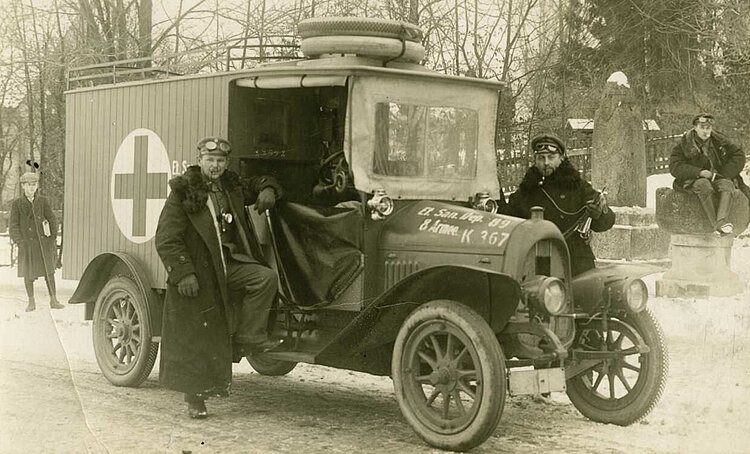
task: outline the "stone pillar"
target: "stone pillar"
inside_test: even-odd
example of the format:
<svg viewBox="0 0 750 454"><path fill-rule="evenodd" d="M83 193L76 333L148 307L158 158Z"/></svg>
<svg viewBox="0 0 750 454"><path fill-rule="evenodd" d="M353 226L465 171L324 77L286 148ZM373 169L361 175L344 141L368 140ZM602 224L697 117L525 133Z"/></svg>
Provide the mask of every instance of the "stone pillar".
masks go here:
<svg viewBox="0 0 750 454"><path fill-rule="evenodd" d="M624 73L618 72L611 75L607 82L595 116L591 160L591 181L595 189L606 190L608 203L616 215L616 222L612 229L601 233L593 233L591 245L598 262L640 261L666 265L669 242L669 234L659 229L655 221L654 211L646 208L647 188L646 155L642 116Z"/></svg>
<svg viewBox="0 0 750 454"><path fill-rule="evenodd" d="M606 188L609 205L623 207L636 206L645 207L647 194L646 179L646 161L645 140L642 115L624 74L619 72L611 75L607 82L595 115L592 142L591 167L591 184L598 189Z"/></svg>
<svg viewBox="0 0 750 454"><path fill-rule="evenodd" d="M733 240L735 236L720 236L714 232L703 211L696 195L682 191L678 191L668 188L659 188L656 194L656 221L661 228L671 233L669 256L673 265L656 284L656 292L657 296L678 297L694 297L727 296L743 293L746 284L730 269ZM734 194L729 221L734 224L735 232L744 232L750 218L747 198L737 189Z"/></svg>

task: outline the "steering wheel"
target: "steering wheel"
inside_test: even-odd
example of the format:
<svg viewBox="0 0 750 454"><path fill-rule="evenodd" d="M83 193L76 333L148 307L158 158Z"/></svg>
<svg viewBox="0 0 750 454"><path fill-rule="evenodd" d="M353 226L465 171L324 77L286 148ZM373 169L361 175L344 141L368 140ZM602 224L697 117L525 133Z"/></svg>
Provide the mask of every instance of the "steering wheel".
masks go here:
<svg viewBox="0 0 750 454"><path fill-rule="evenodd" d="M319 172L319 181L328 186L332 185L337 193L341 194L345 191L349 184L349 169L342 150L334 153L321 161Z"/></svg>

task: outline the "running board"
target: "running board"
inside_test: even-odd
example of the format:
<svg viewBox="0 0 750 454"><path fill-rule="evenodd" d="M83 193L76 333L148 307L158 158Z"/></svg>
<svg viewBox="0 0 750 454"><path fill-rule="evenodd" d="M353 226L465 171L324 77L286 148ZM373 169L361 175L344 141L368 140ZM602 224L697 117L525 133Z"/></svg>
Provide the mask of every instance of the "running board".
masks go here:
<svg viewBox="0 0 750 454"><path fill-rule="evenodd" d="M315 360L316 356L315 354L307 352L286 352L280 351L278 352L269 352L253 355L262 359L267 360L287 361L294 362L299 362L311 364L316 364Z"/></svg>

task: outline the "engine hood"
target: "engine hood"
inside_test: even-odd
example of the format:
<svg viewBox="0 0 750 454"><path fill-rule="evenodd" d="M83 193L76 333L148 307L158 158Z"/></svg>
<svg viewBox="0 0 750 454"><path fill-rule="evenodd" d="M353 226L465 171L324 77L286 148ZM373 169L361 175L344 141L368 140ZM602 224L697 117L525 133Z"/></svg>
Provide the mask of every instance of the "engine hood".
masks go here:
<svg viewBox="0 0 750 454"><path fill-rule="evenodd" d="M435 201L419 201L402 206L385 220L380 240L380 249L395 249L407 251L434 251L489 255L503 255L508 244L508 240L515 228L526 221L519 218L491 213Z"/></svg>

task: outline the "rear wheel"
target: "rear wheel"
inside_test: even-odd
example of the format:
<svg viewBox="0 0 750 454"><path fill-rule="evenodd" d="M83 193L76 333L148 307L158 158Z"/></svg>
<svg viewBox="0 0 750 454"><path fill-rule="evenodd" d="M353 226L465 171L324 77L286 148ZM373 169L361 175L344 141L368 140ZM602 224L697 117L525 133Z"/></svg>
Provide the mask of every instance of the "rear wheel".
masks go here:
<svg viewBox="0 0 750 454"><path fill-rule="evenodd" d="M651 311L647 309L637 314L628 314L608 319L609 330L605 332L601 320L595 320L578 326L574 348L590 351L600 351L604 350L616 352L617 356L591 364L588 368L567 381L567 393L574 406L586 417L597 422L610 423L625 426L641 420L656 406L665 386L669 363L668 356L661 328ZM635 350L640 336L651 351L641 354Z"/></svg>
<svg viewBox="0 0 750 454"><path fill-rule="evenodd" d="M501 348L488 324L471 308L453 301L434 301L418 307L405 321L398 334L393 351L392 373L397 400L404 416L420 437L433 446L458 451L468 450L484 442L496 428L503 411L506 391L506 372Z"/></svg>
<svg viewBox="0 0 750 454"><path fill-rule="evenodd" d="M255 371L263 375L270 376L280 376L285 375L290 372L296 367L297 363L289 361L283 361L263 358L263 355L251 355L246 357L248 361Z"/></svg>
<svg viewBox="0 0 750 454"><path fill-rule="evenodd" d="M132 279L121 276L115 276L107 283L99 294L95 306L93 318L93 340L96 359L104 376L114 385L135 387L139 385L148 377L155 363L159 344L153 341L147 299Z"/></svg>

